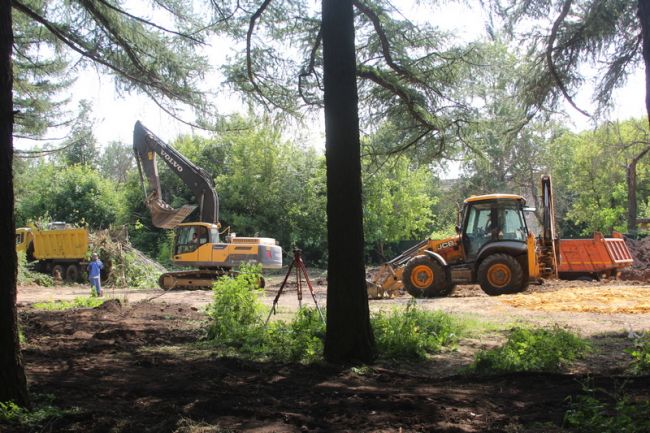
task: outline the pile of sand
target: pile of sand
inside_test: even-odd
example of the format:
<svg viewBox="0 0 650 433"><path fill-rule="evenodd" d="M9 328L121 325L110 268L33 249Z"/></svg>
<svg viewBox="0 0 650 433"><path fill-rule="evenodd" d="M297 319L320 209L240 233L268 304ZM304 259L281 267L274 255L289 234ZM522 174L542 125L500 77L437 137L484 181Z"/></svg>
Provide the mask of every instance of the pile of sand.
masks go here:
<svg viewBox="0 0 650 433"><path fill-rule="evenodd" d="M501 302L514 307L543 311L586 312L612 314L616 313L637 314L645 314L650 313L650 291L647 287L625 286L606 287L600 286L592 286L590 287L567 287L560 291L547 292L525 293L509 296L501 296Z"/></svg>

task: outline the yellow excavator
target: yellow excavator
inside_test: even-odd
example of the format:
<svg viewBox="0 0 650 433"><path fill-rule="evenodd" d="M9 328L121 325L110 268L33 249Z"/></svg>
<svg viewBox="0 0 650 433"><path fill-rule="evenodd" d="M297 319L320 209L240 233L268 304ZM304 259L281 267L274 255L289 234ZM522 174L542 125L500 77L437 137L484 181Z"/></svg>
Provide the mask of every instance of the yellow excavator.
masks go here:
<svg viewBox="0 0 650 433"><path fill-rule="evenodd" d="M492 194L465 198L454 237L440 240L424 240L381 266L367 283L369 298L391 297L403 289L416 298L445 296L451 293L456 284L480 284L482 290L491 296L522 291L532 282L537 282L542 278L557 277L559 257L559 240L555 231L554 212L550 177L542 177L543 231L537 239L528 229L524 215L526 202L522 196L511 194Z"/></svg>
<svg viewBox="0 0 650 433"><path fill-rule="evenodd" d="M166 144L138 121L134 128L133 146L146 200L146 205L150 209L153 226L175 230L174 244L172 258L173 264L196 269L164 273L159 279L159 285L164 289L179 288L210 288L216 279L231 272L233 268L243 263L260 263L263 269L278 269L282 267L282 250L275 239L263 237L238 237L233 232L222 238L219 220L219 200L210 176L206 171L191 162L170 145ZM178 209L174 209L163 200L157 165L157 156L183 181L196 197L199 209L199 221L183 223L184 219L197 208L197 205L185 205Z"/></svg>

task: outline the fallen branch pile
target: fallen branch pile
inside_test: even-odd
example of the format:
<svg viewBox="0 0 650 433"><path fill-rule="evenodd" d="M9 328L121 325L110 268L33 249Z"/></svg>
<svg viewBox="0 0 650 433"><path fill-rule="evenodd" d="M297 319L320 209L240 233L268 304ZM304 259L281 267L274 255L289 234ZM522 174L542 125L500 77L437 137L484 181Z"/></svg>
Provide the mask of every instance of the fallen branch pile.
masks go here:
<svg viewBox="0 0 650 433"><path fill-rule="evenodd" d="M89 234L89 242L93 251L98 253L108 272L106 284L117 287L150 288L157 287L157 282L159 275L167 271L165 267L132 246L128 240L128 235L125 229L117 230L101 230Z"/></svg>

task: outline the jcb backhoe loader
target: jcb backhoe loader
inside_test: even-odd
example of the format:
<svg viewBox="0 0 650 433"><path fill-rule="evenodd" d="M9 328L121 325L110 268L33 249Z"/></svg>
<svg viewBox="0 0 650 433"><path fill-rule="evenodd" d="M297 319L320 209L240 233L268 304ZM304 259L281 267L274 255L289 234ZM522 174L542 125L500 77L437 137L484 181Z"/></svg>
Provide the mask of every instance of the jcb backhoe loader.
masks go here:
<svg viewBox="0 0 650 433"><path fill-rule="evenodd" d="M447 239L423 241L389 262L385 263L368 283L369 297L378 297L393 293L403 288L414 297L447 296L457 284L469 284L478 283L489 296L522 291L532 282L548 276L557 276L558 250L558 240L556 235L550 177L546 176L542 180L542 197L544 204L544 230L538 239L529 231L524 216L525 200L522 196L510 194L495 194L475 196L465 199L460 215L456 236Z"/></svg>
<svg viewBox="0 0 650 433"><path fill-rule="evenodd" d="M555 216L551 180L550 176L543 176L541 184L542 190L542 231L537 237L529 231L524 217L525 201L520 195L492 194L467 198L461 211L456 236L447 239L423 241L381 266L368 283L368 294L370 298L390 296L403 289L415 297L447 296L457 284L469 284L478 283L488 295L497 295L522 291L532 282L538 282L546 278L587 279L615 276L622 268L632 265L633 259L621 235L616 233L610 238L605 238L599 233L595 233L593 239L559 239L556 233Z"/></svg>
<svg viewBox="0 0 650 433"><path fill-rule="evenodd" d="M164 273L159 279L159 285L164 289L175 288L209 288L217 278L230 272L232 268L242 263L260 263L264 269L276 269L282 267L282 250L274 239L259 237L238 237L234 234L227 235L224 242L221 238L219 216L219 201L210 176L202 169L193 164L175 149L162 141L138 121L135 125L133 146L145 194L147 207L150 209L154 226L162 228L175 229L175 239L172 260L177 265L198 268L193 270ZM181 223L198 206L186 205L176 210L162 200L161 186L156 162L157 154L166 164L192 191L197 199L199 210L199 222Z"/></svg>
<svg viewBox="0 0 650 433"><path fill-rule="evenodd" d="M413 297L422 298L448 295L457 284L468 284L479 283L484 291L490 295L518 292L526 288L530 281L555 272L555 254L553 250L552 234L549 242L538 242L528 230L524 216L525 199L519 195L503 194L492 194L471 197L465 200L457 230L457 235L448 239L424 241L382 266L368 285L369 297L375 297L392 293L403 288Z"/></svg>

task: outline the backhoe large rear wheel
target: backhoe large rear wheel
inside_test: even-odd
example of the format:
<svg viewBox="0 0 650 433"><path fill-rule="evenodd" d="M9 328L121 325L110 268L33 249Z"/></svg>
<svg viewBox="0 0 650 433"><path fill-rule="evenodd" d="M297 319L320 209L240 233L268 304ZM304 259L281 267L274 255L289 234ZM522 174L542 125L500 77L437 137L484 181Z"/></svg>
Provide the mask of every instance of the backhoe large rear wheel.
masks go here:
<svg viewBox="0 0 650 433"><path fill-rule="evenodd" d="M421 255L413 258L406 264L402 277L402 281L405 288L412 297L419 298L425 298L445 296L449 294L453 288L453 285L449 283L447 276L443 267L437 262L425 255Z"/></svg>
<svg viewBox="0 0 650 433"><path fill-rule="evenodd" d="M490 296L495 296L520 292L525 289L527 285L524 279L524 273L520 264L514 257L507 254L493 254L482 261L478 269L478 281L483 291Z"/></svg>

